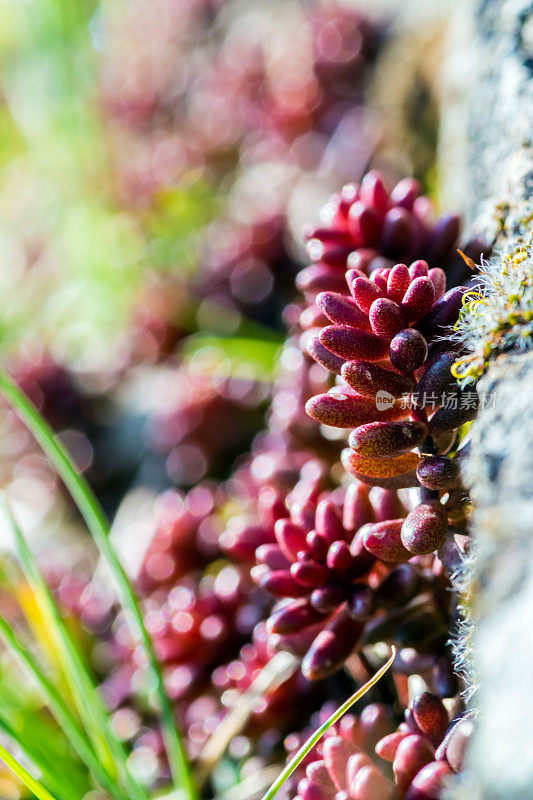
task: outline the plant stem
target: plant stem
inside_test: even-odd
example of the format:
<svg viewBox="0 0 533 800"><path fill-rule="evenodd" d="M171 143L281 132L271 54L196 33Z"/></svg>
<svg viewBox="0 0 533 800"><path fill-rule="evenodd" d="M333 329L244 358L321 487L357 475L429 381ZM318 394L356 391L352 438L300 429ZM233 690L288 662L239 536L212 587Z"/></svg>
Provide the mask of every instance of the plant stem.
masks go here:
<svg viewBox="0 0 533 800"><path fill-rule="evenodd" d="M392 646L392 654L386 663L376 672L374 676L341 705L312 735L301 747L263 797L262 800L272 800L279 790L305 757L332 725L336 723L350 708L354 704L366 694L380 679L385 674L392 664L396 656L396 651L394 646Z"/></svg>
<svg viewBox="0 0 533 800"><path fill-rule="evenodd" d="M191 800L196 800L197 792L178 731L175 724L172 710L164 688L163 680L150 637L144 625L141 609L132 586L109 538L109 528L104 512L84 477L78 474L66 450L40 413L0 366L0 390L32 433L66 485L87 525L102 556L110 568L121 601L125 609L130 613L142 641L153 677L161 715L161 724L167 755L175 786L185 789Z"/></svg>

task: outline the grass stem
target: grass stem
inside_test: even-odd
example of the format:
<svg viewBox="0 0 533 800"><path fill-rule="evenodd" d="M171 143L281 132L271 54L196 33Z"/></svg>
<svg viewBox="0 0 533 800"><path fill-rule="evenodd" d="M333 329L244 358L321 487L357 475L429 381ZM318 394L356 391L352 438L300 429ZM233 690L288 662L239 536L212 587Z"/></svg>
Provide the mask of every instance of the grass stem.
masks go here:
<svg viewBox="0 0 533 800"><path fill-rule="evenodd" d="M388 660L375 674L372 678L359 689L338 708L312 735L302 746L263 796L262 800L272 800L279 790L309 752L318 742L331 726L335 724L343 715L377 683L390 667L395 659L396 653L394 646L392 646L392 654Z"/></svg>

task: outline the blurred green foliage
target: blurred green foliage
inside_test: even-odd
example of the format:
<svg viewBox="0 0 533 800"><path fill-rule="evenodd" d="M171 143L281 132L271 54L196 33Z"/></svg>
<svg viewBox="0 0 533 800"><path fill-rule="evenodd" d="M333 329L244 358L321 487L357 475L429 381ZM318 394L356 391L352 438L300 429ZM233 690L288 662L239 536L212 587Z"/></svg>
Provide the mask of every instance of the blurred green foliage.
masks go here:
<svg viewBox="0 0 533 800"><path fill-rule="evenodd" d="M251 338L243 336L225 337L217 337L202 333L189 337L186 341L182 351L187 359L194 362L198 369L214 374L221 373L244 379L251 379L259 381L271 381L273 376L282 342L281 338Z"/></svg>
<svg viewBox="0 0 533 800"><path fill-rule="evenodd" d="M121 206L116 196L104 121L98 103L98 66L91 36L92 24L99 5L91 0L0 0L0 345L4 348L16 342L37 340L86 367L98 366L108 358L110 346L123 331L147 270L162 268L191 273L195 267L195 236L216 209L216 200L208 184L197 176L184 175L182 184L156 197L153 207L141 214Z"/></svg>

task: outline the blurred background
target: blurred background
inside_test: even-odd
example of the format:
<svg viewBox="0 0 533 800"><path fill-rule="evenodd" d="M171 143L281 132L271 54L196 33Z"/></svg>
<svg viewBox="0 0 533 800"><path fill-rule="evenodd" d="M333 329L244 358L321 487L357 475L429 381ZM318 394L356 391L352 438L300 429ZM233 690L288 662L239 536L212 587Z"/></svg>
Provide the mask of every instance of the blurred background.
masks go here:
<svg viewBox="0 0 533 800"><path fill-rule="evenodd" d="M238 2L234 0L1 0L0 5L0 351L15 376L61 434L112 513L129 487L188 487L205 478L223 479L261 426L280 347L288 324L296 267L303 257L302 227L341 183L357 180L369 165L382 167L391 179L413 173L433 197L438 191L435 158L438 124L436 76L441 52L438 14L418 15L416 31L390 7L371 4L371 12L353 2ZM32 511L41 521L51 507L50 477L15 422L4 414L0 442L4 485L14 464L40 500Z"/></svg>

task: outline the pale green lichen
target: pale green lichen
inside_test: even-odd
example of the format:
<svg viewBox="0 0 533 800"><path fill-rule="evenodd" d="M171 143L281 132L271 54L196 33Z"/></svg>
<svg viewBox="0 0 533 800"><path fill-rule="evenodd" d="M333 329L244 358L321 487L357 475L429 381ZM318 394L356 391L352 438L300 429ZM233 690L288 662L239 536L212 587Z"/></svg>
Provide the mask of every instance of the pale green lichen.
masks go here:
<svg viewBox="0 0 533 800"><path fill-rule="evenodd" d="M477 380L485 371L489 362L504 352L529 350L533 347L533 227L528 219L528 234L508 253L481 263L473 290L466 293L460 315L454 330L454 338L461 343L464 354L451 369L455 377L463 384Z"/></svg>

